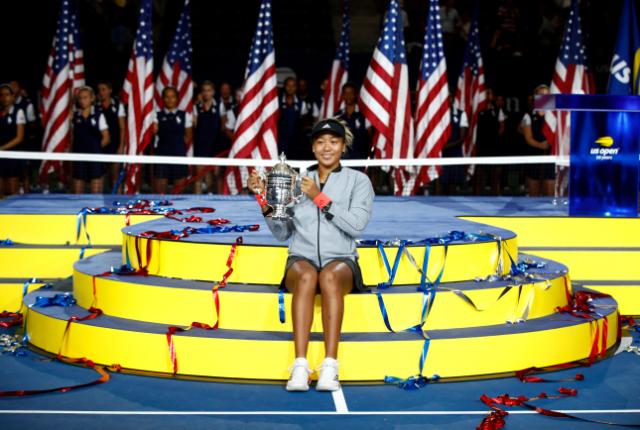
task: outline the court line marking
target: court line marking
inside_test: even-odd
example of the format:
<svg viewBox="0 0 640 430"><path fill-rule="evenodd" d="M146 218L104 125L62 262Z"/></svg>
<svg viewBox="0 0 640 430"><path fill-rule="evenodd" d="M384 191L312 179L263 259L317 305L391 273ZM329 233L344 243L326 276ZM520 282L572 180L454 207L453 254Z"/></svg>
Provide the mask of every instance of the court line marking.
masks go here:
<svg viewBox="0 0 640 430"><path fill-rule="evenodd" d="M61 410L0 410L0 415L24 415L28 414L53 415L132 415L167 416L174 415L178 416L199 415L222 416L265 415L281 416L285 415L352 415L356 416L379 415L395 415L399 416L406 415L487 415L490 410L475 411L471 410L449 411L349 411L345 412L329 411L127 411L107 410L103 411ZM559 410L559 412L570 414L629 414L640 413L640 409L616 409L590 410ZM537 411L525 410L509 410L509 414L537 414Z"/></svg>
<svg viewBox="0 0 640 430"><path fill-rule="evenodd" d="M336 410L337 413L349 413L349 411L346 403L346 399L343 391L341 387L339 390L335 391L332 392L332 396Z"/></svg>

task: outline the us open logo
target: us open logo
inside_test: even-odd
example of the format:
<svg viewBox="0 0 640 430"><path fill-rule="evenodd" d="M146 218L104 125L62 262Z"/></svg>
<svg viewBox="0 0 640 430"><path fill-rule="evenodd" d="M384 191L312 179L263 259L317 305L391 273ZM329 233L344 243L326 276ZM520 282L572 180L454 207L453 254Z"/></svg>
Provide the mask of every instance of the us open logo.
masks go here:
<svg viewBox="0 0 640 430"><path fill-rule="evenodd" d="M614 139L610 136L604 136L599 138L594 142L596 146L591 148L590 155L595 157L596 160L611 160L617 155L619 151L619 147L614 147Z"/></svg>

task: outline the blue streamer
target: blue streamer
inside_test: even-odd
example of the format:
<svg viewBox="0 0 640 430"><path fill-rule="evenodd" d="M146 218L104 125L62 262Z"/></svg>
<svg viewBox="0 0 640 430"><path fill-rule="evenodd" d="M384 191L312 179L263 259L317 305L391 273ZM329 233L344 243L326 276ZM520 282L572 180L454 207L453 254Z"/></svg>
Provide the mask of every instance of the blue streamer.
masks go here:
<svg viewBox="0 0 640 430"><path fill-rule="evenodd" d="M423 375L422 374L426 360L430 344L430 340L431 339L427 338L424 340L423 349L420 357L419 364L419 375Z"/></svg>
<svg viewBox="0 0 640 430"><path fill-rule="evenodd" d="M412 376L406 379L390 376L385 376L384 382L390 384L397 384L399 388L409 391L416 390L420 389L424 387L429 383L437 382L441 378L436 374L431 377L431 378L420 375Z"/></svg>
<svg viewBox="0 0 640 430"><path fill-rule="evenodd" d="M0 241L0 246L13 246L14 244L14 242L8 238L7 239Z"/></svg>
<svg viewBox="0 0 640 430"><path fill-rule="evenodd" d="M278 303L279 321L284 324L286 320L285 309L284 293L285 289L281 286L278 292Z"/></svg>
<svg viewBox="0 0 640 430"><path fill-rule="evenodd" d="M406 390L416 390L425 387L428 383L437 381L440 379L439 375L435 374L430 378L423 375L424 364L425 364L430 344L430 338L425 337L422 350L419 361L419 371L418 375L407 377L409 378L400 378L392 376L385 376L384 382L390 384L397 384L399 388Z"/></svg>
<svg viewBox="0 0 640 430"><path fill-rule="evenodd" d="M41 296L37 296L33 305L33 306L38 307L46 307L55 306L68 307L72 306L76 304L76 300L71 293L59 293L49 297Z"/></svg>
<svg viewBox="0 0 640 430"><path fill-rule="evenodd" d="M137 199L135 200L130 200L125 202L115 201L113 202L113 206L115 207L127 209L133 209L137 207L144 206L147 208L156 208L160 206L171 206L174 204L168 200L147 200Z"/></svg>
<svg viewBox="0 0 640 430"><path fill-rule="evenodd" d="M23 291L22 296L23 298L27 295L28 291L28 286L31 284L36 283L38 282L37 278L31 278L31 279L24 282L23 287Z"/></svg>
<svg viewBox="0 0 640 430"><path fill-rule="evenodd" d="M125 168L123 167L120 171L117 179L112 189L111 194L115 195L120 187L124 179L126 172Z"/></svg>
<svg viewBox="0 0 640 430"><path fill-rule="evenodd" d="M128 238L125 243L125 265L129 267L132 267L129 254Z"/></svg>
<svg viewBox="0 0 640 430"><path fill-rule="evenodd" d="M381 293L378 291L376 294L378 301L379 306L384 323L388 331L395 333L395 332L391 326L385 304Z"/></svg>
<svg viewBox="0 0 640 430"><path fill-rule="evenodd" d="M402 240L399 244L397 253L394 262L392 269L389 264L389 263L383 243L379 241L377 245L378 250L382 258L386 268L389 278L387 282L383 282L378 284L378 289L384 289L388 288L392 286L396 275L403 252L405 247L406 247L407 241Z"/></svg>
<svg viewBox="0 0 640 430"><path fill-rule="evenodd" d="M79 211L77 215L76 238L76 242L79 241L82 229L84 228L85 235L87 242L87 246L90 246L90 237L87 228L86 222L87 218L87 214L89 213L89 208L84 208Z"/></svg>

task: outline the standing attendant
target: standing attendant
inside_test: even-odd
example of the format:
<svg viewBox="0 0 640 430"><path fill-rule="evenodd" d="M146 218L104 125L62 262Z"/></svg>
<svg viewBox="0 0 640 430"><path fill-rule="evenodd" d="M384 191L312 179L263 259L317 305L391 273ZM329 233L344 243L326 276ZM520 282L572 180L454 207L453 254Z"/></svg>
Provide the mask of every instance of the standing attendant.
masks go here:
<svg viewBox="0 0 640 430"><path fill-rule="evenodd" d="M527 147L529 155L549 155L551 149L542 131L544 124L544 111L531 110L530 113L525 113L520 123L519 131L524 137ZM552 164L529 164L526 169L526 184L529 196L534 197L540 196L542 191L543 196L553 196L555 185L555 166ZM549 94L549 88L545 85L540 85L534 91L535 95Z"/></svg>
<svg viewBox="0 0 640 430"><path fill-rule="evenodd" d="M301 188L304 194L300 202L290 208L294 215L288 220L274 220L269 216L273 210L265 201L265 183L254 171L248 180L248 188L255 192L267 224L275 238L281 241L289 240L289 253L283 281L285 287L293 296L292 305L295 357L286 389L290 391L308 391L311 371L306 357L312 323L315 294L320 291L322 299L322 321L324 334L325 358L322 363L316 389L322 391L334 391L340 388L338 373L338 348L344 309L344 296L353 290L364 290L355 241L366 228L371 215L374 192L369 178L362 172L341 166L340 160L352 142L353 136L344 123L333 118L321 121L314 126L311 132L312 151L318 164L309 169L309 175L303 178Z"/></svg>
<svg viewBox="0 0 640 430"><path fill-rule="evenodd" d="M125 120L126 116L124 104L112 97L113 88L110 82L106 81L102 81L97 84L98 96L98 102L96 105L97 111L103 114L107 122L110 139L110 143L104 149L104 153L109 154L124 154L125 131L126 127ZM111 187L113 187L118 180L120 165L116 163L112 163L109 170Z"/></svg>
<svg viewBox="0 0 640 430"><path fill-rule="evenodd" d="M72 136L72 146L73 152L80 153L101 154L110 141L109 131L105 116L94 108L95 96L93 89L87 86L78 88L76 95L76 111L73 115L72 124L73 131ZM103 193L103 179L104 171L102 163L96 162L73 162L73 190L75 194L81 194L85 192L86 183L90 182L90 192L96 194Z"/></svg>
<svg viewBox="0 0 640 430"><path fill-rule="evenodd" d="M358 107L358 90L354 83L350 82L346 82L342 88L342 97L344 104L344 108L338 111L334 116L346 122L354 136L353 145L349 152L348 157L352 159L367 159L370 155L370 142L371 128L368 122L364 116L360 111Z"/></svg>
<svg viewBox="0 0 640 430"><path fill-rule="evenodd" d="M297 95L297 79L290 77L285 80L283 88L283 92L280 99L280 116L278 122L278 153L283 152L291 159L310 159L311 154L303 141L303 119L308 113L309 106L303 102Z"/></svg>
<svg viewBox="0 0 640 430"><path fill-rule="evenodd" d="M37 111L33 103L29 98L26 91L19 81L14 80L9 83L13 91L15 108L23 111L26 120L25 127L25 134L24 139L21 145L21 150L35 152L41 151L41 128ZM31 189L31 172L36 172L39 170L40 160L27 160L21 164L23 169L22 175L23 187L24 192L29 192Z"/></svg>
<svg viewBox="0 0 640 430"><path fill-rule="evenodd" d="M215 90L214 84L210 81L204 81L200 86L200 96L201 101L196 104L194 110L194 156L199 157L210 157L219 156L220 148L221 130L223 125L218 104L214 98ZM224 170L219 166L215 166L212 171L216 178L216 190L220 195L222 192L222 183L220 175ZM207 172L204 179L207 189L211 189L212 183L212 177L211 172ZM199 180L194 183L195 193L202 194L202 181ZM210 166L197 165L196 170L198 176L202 175L204 170L210 168Z"/></svg>
<svg viewBox="0 0 640 430"><path fill-rule="evenodd" d="M177 108L178 104L178 93L176 89L168 86L163 89L162 96L165 108L156 113L156 120L154 124L154 130L157 136L157 140L155 150L155 155L172 156L179 156L186 157L186 151L188 143L192 141L192 120L191 115ZM167 192L168 182L171 180L174 184L187 176L188 172L188 165L169 165L161 164L155 166L154 191L156 193L163 194Z"/></svg>
<svg viewBox="0 0 640 430"><path fill-rule="evenodd" d="M442 158L459 158L463 157L463 146L469 127L468 119L466 113L462 110L456 107L452 96L450 97L451 115L451 133L449 138L442 150ZM459 193L460 189L465 184L467 166L463 165L452 165L450 166L442 166L441 173L436 186L437 194L453 195Z"/></svg>
<svg viewBox="0 0 640 430"><path fill-rule="evenodd" d="M13 90L9 84L2 84L0 87L0 151L13 150L22 150L22 144L24 140L26 119L23 111L14 106L14 95ZM19 193L19 182L23 169L24 162L20 160L0 159L0 197Z"/></svg>
<svg viewBox="0 0 640 430"><path fill-rule="evenodd" d="M503 110L496 104L496 98L492 89L487 87L486 92L486 108L478 113L477 128L477 157L491 157L500 155L500 146L505 130L505 124L506 116ZM500 178L501 180L501 166L497 165L477 165L474 177L476 195L483 194L485 186L489 183L492 195L499 195L501 191Z"/></svg>

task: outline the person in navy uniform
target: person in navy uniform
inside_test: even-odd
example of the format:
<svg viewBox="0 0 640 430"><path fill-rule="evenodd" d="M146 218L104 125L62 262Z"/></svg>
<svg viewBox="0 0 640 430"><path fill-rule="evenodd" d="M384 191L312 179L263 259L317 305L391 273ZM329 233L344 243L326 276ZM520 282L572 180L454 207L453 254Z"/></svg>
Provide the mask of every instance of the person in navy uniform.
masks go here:
<svg viewBox="0 0 640 430"><path fill-rule="evenodd" d="M356 86L353 82L346 82L342 88L342 98L344 107L335 114L335 117L346 122L354 137L353 144L345 158L358 159L366 159L370 154L370 137L371 129L370 125L358 107L358 90Z"/></svg>
<svg viewBox="0 0 640 430"><path fill-rule="evenodd" d="M493 90L490 88L486 88L486 108L478 113L477 128L477 137L476 156L481 157L491 157L500 155L501 150L500 146L505 130L505 126L506 116L502 108L497 105ZM479 165L475 169L474 182L476 195L483 194L487 183L491 186L491 195L500 195L501 191L500 180L501 170L501 166Z"/></svg>
<svg viewBox="0 0 640 430"><path fill-rule="evenodd" d="M37 110L34 104L30 99L19 81L15 80L9 83L13 91L14 97L14 106L18 109L23 111L26 120L24 141L21 146L21 150L35 152L41 150L42 130L39 119ZM31 172L36 172L39 170L40 160L28 160L22 163L23 171L22 178L24 191L28 193L31 188Z"/></svg>
<svg viewBox="0 0 640 430"><path fill-rule="evenodd" d="M23 150L22 146L24 140L26 119L23 111L14 105L14 95L12 87L6 83L0 86L0 151L13 150ZM24 163L19 160L3 159L0 158L0 196L15 194L19 193L19 182L23 169Z"/></svg>
<svg viewBox="0 0 640 430"><path fill-rule="evenodd" d="M304 106L305 113L301 119L302 134L304 137L308 136L314 124L318 121L320 114L319 104L315 102L309 92L308 83L306 79L298 78L297 93L298 98Z"/></svg>
<svg viewBox="0 0 640 430"><path fill-rule="evenodd" d="M523 135L527 148L527 155L549 155L552 149L542 131L544 123L544 112L533 110L529 113L525 113L520 123L519 132ZM554 196L555 180L555 166L552 164L531 164L526 167L525 173L528 195L532 197L537 197L541 195L548 196ZM545 85L540 85L534 91L535 95L549 94L549 88Z"/></svg>
<svg viewBox="0 0 640 430"><path fill-rule="evenodd" d="M303 119L308 113L308 105L302 102L296 94L297 90L297 82L295 78L289 77L284 81L283 90L280 100L280 115L278 123L278 152L284 152L289 159L311 159L311 153L309 148L303 143Z"/></svg>
<svg viewBox="0 0 640 430"><path fill-rule="evenodd" d="M113 88L110 82L106 81L100 81L97 85L97 94L98 102L96 105L96 110L104 115L108 126L110 139L109 145L104 148L103 152L107 154L121 154L124 152L125 132L126 126L125 122L126 114L124 104L112 97ZM119 163L112 163L109 169L110 183L113 188L118 179L120 167Z"/></svg>
<svg viewBox="0 0 640 430"><path fill-rule="evenodd" d="M193 122L194 128L194 156L199 157L207 157L222 156L223 149L220 148L221 133L223 122L220 111L219 106L214 97L215 93L215 85L210 81L204 81L200 86L200 101L195 105ZM213 173L216 178L216 190L220 195L222 192L222 182L219 174L225 170L218 166L214 166ZM207 189L211 189L212 183L212 179L211 170L206 175L204 179ZM194 191L197 195L202 193L202 182L199 180L194 183ZM201 176L205 170L211 167L200 165L196 167L197 176Z"/></svg>
<svg viewBox="0 0 640 430"><path fill-rule="evenodd" d="M455 105L453 95L450 96L451 116L451 133L449 138L442 150L442 158L458 158L463 157L463 146L469 127L468 118L464 110L458 109ZM466 182L466 173L468 166L462 165L454 165L450 166L442 166L440 176L436 184L436 193L439 194L451 195L456 194L460 191L459 188Z"/></svg>
<svg viewBox="0 0 640 430"><path fill-rule="evenodd" d="M72 122L72 151L78 153L101 154L104 148L108 146L110 141L109 131L105 116L94 107L95 101L95 94L92 88L85 86L79 88L76 93L76 110L73 115ZM72 171L73 183L73 192L78 195L85 192L86 181L90 183L90 192L96 194L103 193L103 181L104 169L102 163L94 162L74 162Z"/></svg>
<svg viewBox="0 0 640 430"><path fill-rule="evenodd" d="M154 128L157 137L155 149L155 155L174 156L187 156L187 145L192 142L192 118L190 114L177 108L178 102L178 91L173 87L165 87L162 92L164 108L157 112ZM161 164L155 166L154 192L161 194L167 193L168 182L172 180L174 184L188 176L188 165L165 165Z"/></svg>

